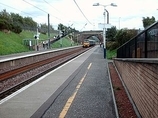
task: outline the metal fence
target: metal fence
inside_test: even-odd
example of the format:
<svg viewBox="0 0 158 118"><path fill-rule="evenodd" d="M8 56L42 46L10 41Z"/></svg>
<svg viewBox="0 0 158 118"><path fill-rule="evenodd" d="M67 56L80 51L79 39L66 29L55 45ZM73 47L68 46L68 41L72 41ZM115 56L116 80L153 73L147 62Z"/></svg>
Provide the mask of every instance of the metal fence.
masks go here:
<svg viewBox="0 0 158 118"><path fill-rule="evenodd" d="M158 58L158 22L156 22L149 27L143 31L141 32L130 40L124 44L122 46L118 48L117 53L117 58Z"/></svg>

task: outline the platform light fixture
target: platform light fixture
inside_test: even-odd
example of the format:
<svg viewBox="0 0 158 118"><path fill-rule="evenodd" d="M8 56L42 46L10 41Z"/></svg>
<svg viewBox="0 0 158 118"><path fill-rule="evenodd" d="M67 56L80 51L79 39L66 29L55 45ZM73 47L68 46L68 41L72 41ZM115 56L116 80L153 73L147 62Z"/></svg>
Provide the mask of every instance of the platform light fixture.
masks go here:
<svg viewBox="0 0 158 118"><path fill-rule="evenodd" d="M109 13L107 9L106 11L106 7L109 6L117 7L118 6L114 3L112 3L107 5L103 5L99 3L94 3L93 6L103 6L104 8L104 15L103 13L104 17L104 24L103 33L103 37L104 51L104 57L106 60L106 30L105 23L106 25L105 20L105 12L107 12L107 24L109 24Z"/></svg>

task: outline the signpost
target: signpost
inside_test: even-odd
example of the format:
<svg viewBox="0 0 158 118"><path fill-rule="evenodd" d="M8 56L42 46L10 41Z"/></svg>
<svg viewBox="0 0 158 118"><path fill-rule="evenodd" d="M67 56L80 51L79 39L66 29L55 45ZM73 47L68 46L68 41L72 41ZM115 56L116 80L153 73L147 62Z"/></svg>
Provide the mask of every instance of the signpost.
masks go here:
<svg viewBox="0 0 158 118"><path fill-rule="evenodd" d="M104 54L104 58L106 58L106 31L107 29L112 27L112 25L111 24L99 23L98 26L99 28L103 29L103 42Z"/></svg>

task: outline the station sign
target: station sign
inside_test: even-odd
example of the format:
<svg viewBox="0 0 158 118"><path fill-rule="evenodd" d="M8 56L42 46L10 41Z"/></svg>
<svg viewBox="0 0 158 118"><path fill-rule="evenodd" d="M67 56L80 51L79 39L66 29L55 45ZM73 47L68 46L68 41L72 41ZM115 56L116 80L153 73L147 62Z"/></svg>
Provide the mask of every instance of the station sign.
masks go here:
<svg viewBox="0 0 158 118"><path fill-rule="evenodd" d="M110 24L98 23L98 27L102 29L104 28L104 24L106 29L113 27L112 26L111 24Z"/></svg>

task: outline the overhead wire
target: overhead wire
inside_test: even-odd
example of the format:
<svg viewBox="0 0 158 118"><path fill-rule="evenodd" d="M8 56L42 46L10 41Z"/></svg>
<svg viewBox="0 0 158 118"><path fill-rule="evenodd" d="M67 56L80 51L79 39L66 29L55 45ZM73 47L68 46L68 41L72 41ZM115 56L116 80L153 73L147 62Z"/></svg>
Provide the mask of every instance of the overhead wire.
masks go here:
<svg viewBox="0 0 158 118"><path fill-rule="evenodd" d="M0 4L8 7L18 11L22 12L31 16L33 15L26 12L20 10L10 6L3 3L0 3Z"/></svg>
<svg viewBox="0 0 158 118"><path fill-rule="evenodd" d="M82 30L81 28L80 31L81 31L86 27L87 23L83 26Z"/></svg>
<svg viewBox="0 0 158 118"><path fill-rule="evenodd" d="M28 13L15 8L10 6L3 3L0 3L1 4L8 7L16 10L24 13L30 15L28 16L33 16L33 15ZM43 10L43 9L40 8L32 4L31 3L24 0L23 1L32 6L36 8L41 11L43 11L43 12L48 14L48 12ZM43 1L48 4L57 11L60 12L59 10L58 10L50 4L45 0ZM63 21L61 19L51 14L50 15L52 16L61 21ZM84 14L83 14L87 20L88 20L90 24L93 24L91 23L90 22L86 17ZM74 23L77 24L79 23L72 21L73 23L74 25ZM77 4L76 2L76 4L80 10L81 10ZM81 12L83 13L82 10Z"/></svg>
<svg viewBox="0 0 158 118"><path fill-rule="evenodd" d="M87 18L82 11L78 5L75 0L74 1L83 15L90 24L93 25ZM25 1L26 0L22 0L25 2L29 4L42 11L46 13L49 13L45 11L34 5L30 3ZM49 5L54 9L59 12L61 12L59 10L54 7L45 0L42 0ZM58 20L62 20L61 19L56 17L57 16L53 16L54 17L58 19ZM73 21L75 24L79 24L77 23ZM52 15L50 13L51 17Z"/></svg>
<svg viewBox="0 0 158 118"><path fill-rule="evenodd" d="M30 17L34 17L34 15L28 13L20 10L13 7L0 2L0 4L7 7L21 12L30 16ZM38 18L42 20L44 19Z"/></svg>
<svg viewBox="0 0 158 118"><path fill-rule="evenodd" d="M33 15L28 13L15 8L0 2L0 4L7 7L21 12L30 16L31 17L35 15ZM38 7L37 7L34 5L24 0L23 1L36 8L39 9L39 10L44 12L45 13L49 13L43 10ZM62 21L61 19L55 16L52 17L54 17L59 20ZM51 14L50 15L52 16Z"/></svg>
<svg viewBox="0 0 158 118"><path fill-rule="evenodd" d="M23 1L25 2L38 9L48 14L49 13L40 8L24 0Z"/></svg>
<svg viewBox="0 0 158 118"><path fill-rule="evenodd" d="M83 12L75 0L74 1L75 3L78 8L87 21L92 25L93 25L88 19Z"/></svg>
<svg viewBox="0 0 158 118"><path fill-rule="evenodd" d="M57 19L63 21L61 19L49 13L38 7L24 0L23 1L38 9L41 11L43 11L45 13L49 14L53 17Z"/></svg>
<svg viewBox="0 0 158 118"><path fill-rule="evenodd" d="M42 0L46 3L58 12L61 12L59 10L54 7L48 2L46 0Z"/></svg>
<svg viewBox="0 0 158 118"><path fill-rule="evenodd" d="M21 12L30 16L30 17L34 17L34 15L28 13L20 10L13 7L0 2L0 4L7 7ZM42 11L46 13L48 13L43 10ZM58 20L62 20L60 19L59 19L56 17ZM42 20L44 19L38 18ZM32 5L31 3L30 5ZM40 8L39 10L41 10ZM26 1L25 0L25 2L26 2ZM28 2L27 1L27 3L28 3ZM34 6L34 5L33 4L33 6ZM36 8L37 8L37 7L36 6Z"/></svg>
<svg viewBox="0 0 158 118"><path fill-rule="evenodd" d="M46 0L42 0L49 5L51 7L61 14L65 16L66 19L68 17L63 13L57 9L48 2ZM70 20L68 20L73 22L73 24L80 24L74 21Z"/></svg>
<svg viewBox="0 0 158 118"><path fill-rule="evenodd" d="M30 16L30 17L34 15L28 13L15 8L10 6L3 3L0 3L2 5L7 7L21 12ZM26 29L36 29L34 27L30 27L32 28L24 26L23 28ZM17 24L19 23L17 22L16 22Z"/></svg>

